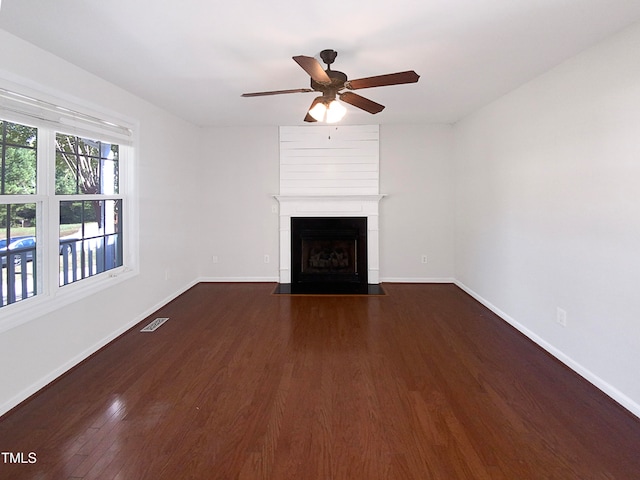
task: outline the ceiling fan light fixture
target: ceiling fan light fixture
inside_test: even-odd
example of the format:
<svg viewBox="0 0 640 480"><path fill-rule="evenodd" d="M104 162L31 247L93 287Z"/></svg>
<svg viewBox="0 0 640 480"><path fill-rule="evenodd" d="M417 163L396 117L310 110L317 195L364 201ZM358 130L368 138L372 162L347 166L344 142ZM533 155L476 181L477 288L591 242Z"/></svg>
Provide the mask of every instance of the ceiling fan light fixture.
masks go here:
<svg viewBox="0 0 640 480"><path fill-rule="evenodd" d="M323 101L319 101L310 109L308 113L312 117L317 121L323 122L327 109L327 107Z"/></svg>
<svg viewBox="0 0 640 480"><path fill-rule="evenodd" d="M341 103L336 100L324 101L319 101L309 110L308 114L316 120L316 121L330 123L335 123L341 120L346 113L346 108Z"/></svg>
<svg viewBox="0 0 640 480"><path fill-rule="evenodd" d="M347 110L339 101L333 100L329 105L326 114L326 123L335 123L341 120L345 115Z"/></svg>

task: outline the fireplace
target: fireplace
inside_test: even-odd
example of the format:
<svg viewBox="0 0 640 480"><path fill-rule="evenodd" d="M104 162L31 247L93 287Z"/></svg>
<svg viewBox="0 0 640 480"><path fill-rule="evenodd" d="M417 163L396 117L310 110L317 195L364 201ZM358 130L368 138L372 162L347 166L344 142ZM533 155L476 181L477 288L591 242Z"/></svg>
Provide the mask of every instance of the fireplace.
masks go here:
<svg viewBox="0 0 640 480"><path fill-rule="evenodd" d="M302 293L306 290L311 293L359 293L368 282L368 294L377 294L381 292L379 277L379 229L378 222L379 202L385 195L275 195L279 203L280 257L279 284L276 291L285 294L294 291ZM292 235L292 224L309 219L323 219L327 222L332 219L355 219L362 223L357 227L359 242L355 242L355 263L351 262L349 268L358 268L350 273L352 278L347 278L348 271L343 261L340 268L338 259L334 260L333 273L324 262L325 272L312 271L322 265L322 256L315 257L317 260L308 265L304 275L300 276L302 261L302 245L299 233ZM325 279L314 278L307 275L326 273ZM345 230L345 224L337 227L332 227L333 230ZM335 281L338 274L344 274L341 281ZM319 230L312 225L306 230ZM348 245L342 244L337 247L346 249ZM346 230L355 228L347 225ZM299 249L294 255L293 249ZM298 262L295 268L293 262ZM348 240L342 237L343 242Z"/></svg>
<svg viewBox="0 0 640 480"><path fill-rule="evenodd" d="M367 228L367 217L291 217L291 293L366 293L368 289Z"/></svg>

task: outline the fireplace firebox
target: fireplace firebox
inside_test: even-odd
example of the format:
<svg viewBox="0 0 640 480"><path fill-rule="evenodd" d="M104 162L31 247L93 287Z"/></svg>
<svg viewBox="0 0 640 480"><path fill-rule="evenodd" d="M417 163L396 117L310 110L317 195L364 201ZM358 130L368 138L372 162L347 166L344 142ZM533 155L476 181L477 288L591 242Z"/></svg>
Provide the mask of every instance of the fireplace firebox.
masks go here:
<svg viewBox="0 0 640 480"><path fill-rule="evenodd" d="M291 293L367 293L368 285L367 240L367 217L291 217Z"/></svg>

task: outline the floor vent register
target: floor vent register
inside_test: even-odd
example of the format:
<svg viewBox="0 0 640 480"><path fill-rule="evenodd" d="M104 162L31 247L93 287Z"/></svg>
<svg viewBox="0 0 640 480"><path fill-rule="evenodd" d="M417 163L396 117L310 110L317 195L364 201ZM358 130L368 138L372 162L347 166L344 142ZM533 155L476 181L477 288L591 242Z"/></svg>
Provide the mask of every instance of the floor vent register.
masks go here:
<svg viewBox="0 0 640 480"><path fill-rule="evenodd" d="M166 322L170 318L156 318L150 323L139 331L143 332L153 332Z"/></svg>

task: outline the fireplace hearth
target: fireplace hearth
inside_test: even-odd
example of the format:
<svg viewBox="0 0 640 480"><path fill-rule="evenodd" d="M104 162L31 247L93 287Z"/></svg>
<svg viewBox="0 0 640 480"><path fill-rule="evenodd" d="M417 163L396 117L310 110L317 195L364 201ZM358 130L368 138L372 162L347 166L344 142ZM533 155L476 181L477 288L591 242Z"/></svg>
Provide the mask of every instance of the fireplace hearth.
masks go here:
<svg viewBox="0 0 640 480"><path fill-rule="evenodd" d="M367 217L291 217L291 293L368 293L367 259Z"/></svg>

